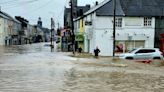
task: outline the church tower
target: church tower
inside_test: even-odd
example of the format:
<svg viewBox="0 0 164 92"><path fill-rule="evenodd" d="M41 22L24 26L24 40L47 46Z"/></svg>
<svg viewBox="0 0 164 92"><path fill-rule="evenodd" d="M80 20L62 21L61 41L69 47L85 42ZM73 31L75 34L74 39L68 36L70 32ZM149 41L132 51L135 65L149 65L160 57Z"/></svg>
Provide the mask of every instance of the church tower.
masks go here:
<svg viewBox="0 0 164 92"><path fill-rule="evenodd" d="M41 28L42 28L42 21L40 16L38 19L37 26Z"/></svg>

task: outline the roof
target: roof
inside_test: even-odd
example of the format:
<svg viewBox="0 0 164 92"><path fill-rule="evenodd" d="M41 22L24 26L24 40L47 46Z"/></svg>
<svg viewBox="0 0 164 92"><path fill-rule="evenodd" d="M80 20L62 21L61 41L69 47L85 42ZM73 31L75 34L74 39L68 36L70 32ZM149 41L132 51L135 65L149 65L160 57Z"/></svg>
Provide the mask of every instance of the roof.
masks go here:
<svg viewBox="0 0 164 92"><path fill-rule="evenodd" d="M3 18L12 20L10 19L13 19L9 16L7 16L9 15L5 13L1 11L0 12L0 16Z"/></svg>
<svg viewBox="0 0 164 92"><path fill-rule="evenodd" d="M90 8L90 5L85 5L87 6L76 6L76 11L77 15L73 17L80 17L81 15L80 16L81 11L79 10L82 10L82 14L83 13L87 12ZM71 13L71 8L65 8L65 12L64 10L65 14L66 15Z"/></svg>
<svg viewBox="0 0 164 92"><path fill-rule="evenodd" d="M13 21L15 21L17 23L21 24L21 22L14 18L13 17Z"/></svg>
<svg viewBox="0 0 164 92"><path fill-rule="evenodd" d="M94 12L103 6L107 3L111 1L112 0L104 0L104 1L94 7L93 7L89 10L84 13L84 17L85 15L86 16ZM73 20L76 21L82 18L83 16L81 16L75 19Z"/></svg>
<svg viewBox="0 0 164 92"><path fill-rule="evenodd" d="M116 15L121 16L164 16L164 0L116 0ZM96 15L99 16L112 16L113 14L113 0L109 1L110 2L107 2L102 5L101 5L99 9L95 10L96 11Z"/></svg>
<svg viewBox="0 0 164 92"><path fill-rule="evenodd" d="M15 22L20 23L20 22L8 14L4 12L0 11L0 16L6 19L11 20Z"/></svg>
<svg viewBox="0 0 164 92"><path fill-rule="evenodd" d="M111 1L112 0L106 0L102 2L94 7L93 7L85 13L83 14L86 15L87 15L95 11L100 8L107 3Z"/></svg>
<svg viewBox="0 0 164 92"><path fill-rule="evenodd" d="M113 14L113 6L114 8L113 3L114 0L109 0L108 2L103 5L98 9L96 11L96 15L99 16L110 16L108 15L112 16ZM119 0L116 0L116 15L119 16L124 16L125 14L123 10L121 5L120 4ZM127 0L123 0L125 1Z"/></svg>
<svg viewBox="0 0 164 92"><path fill-rule="evenodd" d="M29 21L20 16L15 16L16 20L17 20L22 23L28 24Z"/></svg>
<svg viewBox="0 0 164 92"><path fill-rule="evenodd" d="M126 15L131 16L164 16L164 11L163 13L164 9L164 1L162 0L127 0L123 1L125 0L120 0L121 4L121 7L122 5L124 11Z"/></svg>
<svg viewBox="0 0 164 92"><path fill-rule="evenodd" d="M87 6L77 6L77 13L79 13L77 17L81 16L86 12L90 9L90 5L85 5ZM80 11L82 14L82 15L80 15ZM81 12L81 10L82 10L82 11Z"/></svg>
<svg viewBox="0 0 164 92"><path fill-rule="evenodd" d="M154 16L164 16L164 0L116 0L116 16L147 16L149 17ZM113 1L115 0L104 0L104 1L97 5L98 6L93 7L85 13L84 12L84 16L86 16L94 12L96 12L96 15L99 16L113 16ZM80 17L78 17L78 18L74 20L76 21L80 19L82 18Z"/></svg>

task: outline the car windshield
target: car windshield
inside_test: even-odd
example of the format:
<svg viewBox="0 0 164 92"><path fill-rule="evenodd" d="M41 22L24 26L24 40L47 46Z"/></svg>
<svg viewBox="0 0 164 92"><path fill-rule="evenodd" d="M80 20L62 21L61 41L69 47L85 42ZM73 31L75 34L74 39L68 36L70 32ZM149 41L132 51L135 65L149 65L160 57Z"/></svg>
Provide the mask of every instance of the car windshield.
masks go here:
<svg viewBox="0 0 164 92"><path fill-rule="evenodd" d="M129 51L128 52L128 53L132 53L137 49L133 49Z"/></svg>

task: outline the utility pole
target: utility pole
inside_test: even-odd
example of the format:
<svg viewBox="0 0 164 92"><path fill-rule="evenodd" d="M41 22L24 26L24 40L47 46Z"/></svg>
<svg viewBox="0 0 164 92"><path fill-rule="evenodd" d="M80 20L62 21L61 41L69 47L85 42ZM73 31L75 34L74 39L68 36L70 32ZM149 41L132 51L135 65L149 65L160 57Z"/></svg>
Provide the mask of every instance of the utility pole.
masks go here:
<svg viewBox="0 0 164 92"><path fill-rule="evenodd" d="M71 12L71 23L72 35L71 34L72 40L72 44L73 54L75 54L75 38L74 29L73 16L73 8L74 10L73 4L73 0L70 0Z"/></svg>
<svg viewBox="0 0 164 92"><path fill-rule="evenodd" d="M50 48L51 46L51 52L55 51L54 50L54 33L55 23L52 17L51 20L51 43Z"/></svg>
<svg viewBox="0 0 164 92"><path fill-rule="evenodd" d="M61 29L59 28L60 26L59 21L58 23L58 29Z"/></svg>
<svg viewBox="0 0 164 92"><path fill-rule="evenodd" d="M116 0L113 0L113 59L115 56L115 45L116 43L115 44L116 40L116 36L115 38L116 30Z"/></svg>

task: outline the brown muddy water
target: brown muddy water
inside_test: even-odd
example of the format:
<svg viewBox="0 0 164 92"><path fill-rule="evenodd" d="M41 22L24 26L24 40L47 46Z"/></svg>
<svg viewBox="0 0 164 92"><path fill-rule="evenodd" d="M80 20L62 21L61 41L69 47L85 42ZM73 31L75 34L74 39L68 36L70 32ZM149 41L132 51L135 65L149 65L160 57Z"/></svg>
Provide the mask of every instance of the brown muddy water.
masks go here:
<svg viewBox="0 0 164 92"><path fill-rule="evenodd" d="M46 43L39 44L27 45L22 46L0 47L0 92L164 92L164 67L162 66L158 67L154 65L150 64L137 63L132 61L118 60L114 61L110 58L101 58L97 59L91 58L83 58L69 57L70 53L57 52L57 51L51 53L50 48L45 46Z"/></svg>
<svg viewBox="0 0 164 92"><path fill-rule="evenodd" d="M110 58L101 58L99 59L79 59L78 61L74 62L76 65L76 67L72 68L68 75L69 75L66 82L65 80L65 84L66 90L65 88L64 92L164 92L164 72L163 74L164 67L158 67L154 65L150 64L136 63L138 62L121 60L114 61Z"/></svg>

